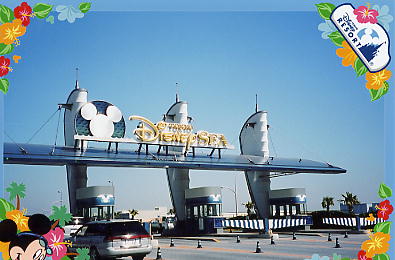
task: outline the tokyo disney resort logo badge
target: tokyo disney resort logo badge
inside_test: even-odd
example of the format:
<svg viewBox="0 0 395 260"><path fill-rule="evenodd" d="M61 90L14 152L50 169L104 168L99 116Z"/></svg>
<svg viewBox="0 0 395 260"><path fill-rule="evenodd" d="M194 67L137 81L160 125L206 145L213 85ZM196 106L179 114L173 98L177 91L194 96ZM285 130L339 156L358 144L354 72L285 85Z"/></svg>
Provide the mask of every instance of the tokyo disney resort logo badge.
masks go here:
<svg viewBox="0 0 395 260"><path fill-rule="evenodd" d="M390 42L388 32L390 28L390 24L394 19L390 12L389 6L385 5L380 6L376 5L371 6L369 3L365 6L361 6L354 8L352 4L347 3L336 6L331 3L315 3L319 16L325 20L318 25L318 30L322 32L321 38L325 40L329 38L336 47L336 54L341 60L341 64L345 67L352 68L357 77L355 80L360 82L364 77L365 81L365 86L369 93L372 102L378 100L386 94L391 86L389 80L393 73L387 68L391 60L390 51Z"/></svg>
<svg viewBox="0 0 395 260"><path fill-rule="evenodd" d="M379 72L387 67L391 59L389 51L390 47L390 42L389 37L386 31L377 21L378 12L376 10L363 6L355 9L352 4L347 3L336 7L332 12L330 16L330 19L354 51L355 53L371 73Z"/></svg>

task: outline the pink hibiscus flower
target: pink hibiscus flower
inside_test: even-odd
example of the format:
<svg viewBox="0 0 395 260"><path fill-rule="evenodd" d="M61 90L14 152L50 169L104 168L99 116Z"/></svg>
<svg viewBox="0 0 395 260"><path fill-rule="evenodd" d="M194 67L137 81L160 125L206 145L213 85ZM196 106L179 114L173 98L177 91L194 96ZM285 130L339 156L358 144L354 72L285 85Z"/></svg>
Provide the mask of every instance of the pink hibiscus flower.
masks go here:
<svg viewBox="0 0 395 260"><path fill-rule="evenodd" d="M58 260L65 256L67 252L67 248L66 245L69 244L63 241L64 237L64 231L60 228L58 227L53 230L51 230L46 234L44 236L48 242L49 247L52 249L52 255L51 255L53 260Z"/></svg>
<svg viewBox="0 0 395 260"><path fill-rule="evenodd" d="M389 216L393 211L394 210L392 205L391 205L389 200L384 200L377 206L375 206L379 209L378 213L378 217L384 219L384 220L388 220Z"/></svg>
<svg viewBox="0 0 395 260"><path fill-rule="evenodd" d="M357 17L358 22L363 23L370 23L375 24L379 21L377 21L377 16L379 15L378 11L373 9L368 9L370 8L365 6L361 6L356 9L353 12Z"/></svg>
<svg viewBox="0 0 395 260"><path fill-rule="evenodd" d="M0 77L2 77L8 74L9 71L13 71L12 70L9 66L10 66L10 59L6 58L3 56L1 56L0 59Z"/></svg>
<svg viewBox="0 0 395 260"><path fill-rule="evenodd" d="M22 21L22 25L26 27L27 26L28 26L30 22L30 18L32 15L33 10L32 9L26 2L22 2L20 6L17 6L14 10L14 14L15 18L19 19Z"/></svg>
<svg viewBox="0 0 395 260"><path fill-rule="evenodd" d="M362 250L361 249L358 253L358 260L372 260L372 258L370 258L366 257L366 251Z"/></svg>

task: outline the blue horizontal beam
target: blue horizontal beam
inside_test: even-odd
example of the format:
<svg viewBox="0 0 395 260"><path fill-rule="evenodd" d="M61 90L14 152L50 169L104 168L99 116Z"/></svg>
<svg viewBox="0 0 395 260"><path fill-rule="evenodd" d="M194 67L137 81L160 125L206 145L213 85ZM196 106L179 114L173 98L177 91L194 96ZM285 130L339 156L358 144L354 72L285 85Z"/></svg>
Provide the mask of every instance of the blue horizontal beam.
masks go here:
<svg viewBox="0 0 395 260"><path fill-rule="evenodd" d="M69 147L57 146L54 150L52 145L24 144L4 143L4 163L7 164L62 166L69 164L76 164L99 167L132 167L155 168L182 168L206 170L245 171L245 170L258 171L266 171L278 173L309 173L334 174L345 173L346 170L326 163L302 159L275 158L271 157L267 161L263 157L244 155L225 155L220 158L214 156L212 157L205 155L188 156L178 155L167 155L149 153L147 156L144 152L140 154L131 150L121 150L117 153L109 151L103 148L90 148L83 151Z"/></svg>

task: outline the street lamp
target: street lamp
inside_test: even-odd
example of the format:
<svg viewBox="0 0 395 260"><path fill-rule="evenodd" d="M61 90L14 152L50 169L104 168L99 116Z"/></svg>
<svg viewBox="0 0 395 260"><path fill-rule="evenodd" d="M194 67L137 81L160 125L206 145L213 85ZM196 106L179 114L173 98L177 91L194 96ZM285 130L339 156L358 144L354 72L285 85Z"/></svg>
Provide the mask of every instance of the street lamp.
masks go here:
<svg viewBox="0 0 395 260"><path fill-rule="evenodd" d="M220 186L220 188L224 189L225 188L233 192L234 193L235 203L235 212L237 218L238 212L237 197L237 193L236 189L234 190L228 187L224 186Z"/></svg>
<svg viewBox="0 0 395 260"><path fill-rule="evenodd" d="M115 194L114 185L113 181L109 180L108 179L108 183L111 183L112 189L113 194L112 194L114 197L115 199Z"/></svg>
<svg viewBox="0 0 395 260"><path fill-rule="evenodd" d="M115 202L115 194L114 185L113 181L109 180L108 179L108 183L111 183L113 196ZM114 217L114 205L110 208L112 208L111 211L111 219L115 218Z"/></svg>
<svg viewBox="0 0 395 260"><path fill-rule="evenodd" d="M60 194L60 205L62 208L63 204L62 191L61 190L57 192Z"/></svg>

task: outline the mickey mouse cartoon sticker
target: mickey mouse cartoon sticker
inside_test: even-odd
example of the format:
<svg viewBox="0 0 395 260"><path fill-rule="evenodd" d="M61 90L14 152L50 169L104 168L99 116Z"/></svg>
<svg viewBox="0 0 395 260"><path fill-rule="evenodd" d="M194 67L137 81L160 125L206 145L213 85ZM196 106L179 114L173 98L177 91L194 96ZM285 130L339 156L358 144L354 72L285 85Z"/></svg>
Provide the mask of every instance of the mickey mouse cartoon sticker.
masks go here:
<svg viewBox="0 0 395 260"><path fill-rule="evenodd" d="M9 255L12 260L44 260L46 256L52 254L52 249L48 245L48 241L42 236L49 232L51 228L51 224L49 219L45 215L39 214L35 214L30 217L28 221L28 226L31 231L25 232L17 233L17 227L16 223L12 220L6 219L0 222L0 242L10 242L9 247Z"/></svg>

